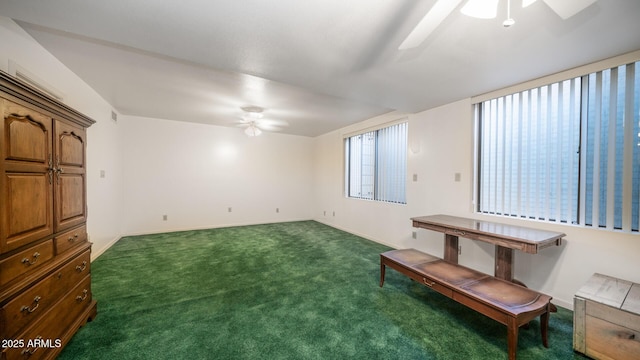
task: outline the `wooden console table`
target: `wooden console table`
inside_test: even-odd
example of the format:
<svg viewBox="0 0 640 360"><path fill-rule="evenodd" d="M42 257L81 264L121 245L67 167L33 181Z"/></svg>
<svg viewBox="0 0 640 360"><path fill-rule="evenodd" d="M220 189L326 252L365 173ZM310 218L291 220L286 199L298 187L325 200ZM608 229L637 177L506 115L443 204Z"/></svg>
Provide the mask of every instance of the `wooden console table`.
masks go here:
<svg viewBox="0 0 640 360"><path fill-rule="evenodd" d="M494 277L514 282L513 275L513 250L520 250L527 253L535 254L540 250L554 245L561 246L562 238L567 234L517 226L459 217L444 215L433 215L410 218L413 222L413 227L422 228L444 233L445 237L444 260L454 264L458 264L458 240L459 236L470 239L495 244Z"/></svg>

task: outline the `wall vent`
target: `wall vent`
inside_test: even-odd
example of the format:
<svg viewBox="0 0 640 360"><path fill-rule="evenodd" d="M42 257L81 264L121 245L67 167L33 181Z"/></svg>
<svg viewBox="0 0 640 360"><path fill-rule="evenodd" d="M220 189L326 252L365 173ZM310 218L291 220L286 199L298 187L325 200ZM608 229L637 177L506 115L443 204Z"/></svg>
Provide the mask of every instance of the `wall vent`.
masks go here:
<svg viewBox="0 0 640 360"><path fill-rule="evenodd" d="M18 79L26 83L40 91L61 102L63 102L64 98L63 93L57 89L27 70L22 67L15 62L9 59L9 73Z"/></svg>

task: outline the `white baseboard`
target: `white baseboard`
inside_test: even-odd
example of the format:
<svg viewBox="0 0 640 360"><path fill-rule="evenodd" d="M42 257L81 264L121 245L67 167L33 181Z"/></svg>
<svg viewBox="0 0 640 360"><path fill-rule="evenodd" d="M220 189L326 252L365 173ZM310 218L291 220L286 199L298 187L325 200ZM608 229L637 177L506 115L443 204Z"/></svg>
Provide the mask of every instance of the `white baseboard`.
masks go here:
<svg viewBox="0 0 640 360"><path fill-rule="evenodd" d="M390 244L378 239L370 237L370 236L363 234L358 233L348 229L342 228L331 223L323 221L319 219L312 219L312 220L323 224L334 228L363 238L389 247L394 249L398 249L394 245Z"/></svg>
<svg viewBox="0 0 640 360"><path fill-rule="evenodd" d="M122 237L123 236L117 236L106 244L103 248L96 250L93 247L92 250L91 257L91 261L93 261L96 259L112 246L119 241Z"/></svg>

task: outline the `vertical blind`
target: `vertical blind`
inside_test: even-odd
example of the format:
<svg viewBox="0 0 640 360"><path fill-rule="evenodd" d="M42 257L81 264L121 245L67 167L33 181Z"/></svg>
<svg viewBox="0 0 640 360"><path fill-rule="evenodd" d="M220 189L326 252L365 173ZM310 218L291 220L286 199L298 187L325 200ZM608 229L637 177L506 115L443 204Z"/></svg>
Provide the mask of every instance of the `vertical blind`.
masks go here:
<svg viewBox="0 0 640 360"><path fill-rule="evenodd" d="M566 222L575 222L577 218L579 122L580 106L579 78L572 80L553 84L490 100L478 105L480 112L480 139L481 144L480 159L480 211L490 213Z"/></svg>
<svg viewBox="0 0 640 360"><path fill-rule="evenodd" d="M564 81L481 102L475 105L478 128L477 191L477 207L480 212L615 229L638 232L640 213L640 61Z"/></svg>
<svg viewBox="0 0 640 360"><path fill-rule="evenodd" d="M584 218L580 221L589 226L639 231L640 164L640 61L595 73L582 77L589 83L584 96L586 101L583 105L583 137L586 147L581 159L585 164L584 170L585 186L581 194L581 201L584 205Z"/></svg>
<svg viewBox="0 0 640 360"><path fill-rule="evenodd" d="M398 203L406 203L406 178L407 164L406 160L407 146L407 134L408 126L406 122L402 122L381 129L352 136L345 139L345 157L346 167L345 172L346 176L345 181L347 196L357 198Z"/></svg>
<svg viewBox="0 0 640 360"><path fill-rule="evenodd" d="M350 197L360 198L374 200L374 191L376 140L376 132L367 132L347 139L347 155L348 193Z"/></svg>

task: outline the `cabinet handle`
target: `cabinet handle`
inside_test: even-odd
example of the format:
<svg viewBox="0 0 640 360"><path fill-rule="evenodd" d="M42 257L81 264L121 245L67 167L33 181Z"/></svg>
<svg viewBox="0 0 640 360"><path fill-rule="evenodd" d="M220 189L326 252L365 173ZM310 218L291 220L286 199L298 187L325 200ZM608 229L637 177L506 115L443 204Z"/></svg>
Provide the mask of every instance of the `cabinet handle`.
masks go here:
<svg viewBox="0 0 640 360"><path fill-rule="evenodd" d="M48 173L49 180L49 184L52 184L53 180L53 172L55 171L55 167L54 169L52 161L52 156L53 155L49 154L48 165L47 173Z"/></svg>
<svg viewBox="0 0 640 360"><path fill-rule="evenodd" d="M30 261L29 258L23 258L21 262L27 266L35 264L37 262L38 258L41 255L37 252L36 252L31 256L35 259L32 261Z"/></svg>
<svg viewBox="0 0 640 360"><path fill-rule="evenodd" d="M69 242L74 242L75 240L75 238L70 236L68 239Z"/></svg>
<svg viewBox="0 0 640 360"><path fill-rule="evenodd" d="M87 263L88 262L84 261L83 260L82 265L77 265L76 267L76 271L81 272L85 270L86 268Z"/></svg>
<svg viewBox="0 0 640 360"><path fill-rule="evenodd" d="M56 172L57 182L59 186L60 184L60 177L61 173L64 173L64 168L63 170L60 166L60 159L58 155L56 158L56 164L54 168L54 171Z"/></svg>
<svg viewBox="0 0 640 360"><path fill-rule="evenodd" d="M21 355L29 355L26 357L29 357L35 353L38 349L38 347L37 346L32 349L26 348L21 352ZM43 338L40 335L36 337L37 340L41 340Z"/></svg>
<svg viewBox="0 0 640 360"><path fill-rule="evenodd" d="M81 302L85 300L88 296L88 290L86 289L83 290L83 294L82 296L78 295L76 298L76 301Z"/></svg>
<svg viewBox="0 0 640 360"><path fill-rule="evenodd" d="M434 283L436 282L431 282L429 281L425 278L423 278L423 282L426 286L431 287L436 284Z"/></svg>
<svg viewBox="0 0 640 360"><path fill-rule="evenodd" d="M58 168L57 170L56 168L56 173L58 184L59 186L60 184L60 177L61 173L64 173L64 169L60 168Z"/></svg>
<svg viewBox="0 0 640 360"><path fill-rule="evenodd" d="M22 306L20 311L23 312L27 311L29 313L33 313L39 306L39 302L41 299L41 297L39 296L35 296L33 302L36 305L32 307L24 305Z"/></svg>

